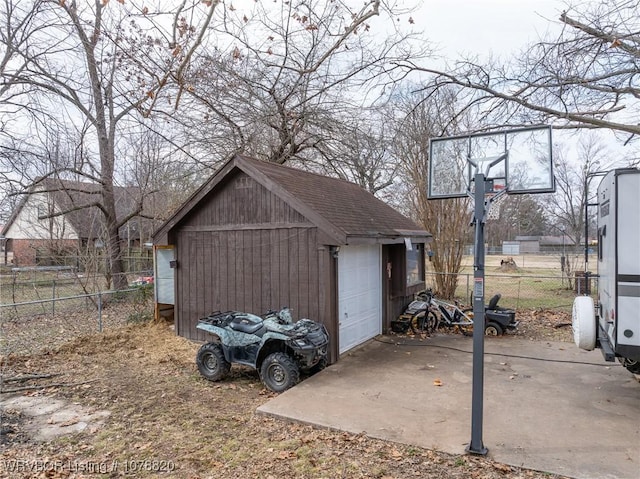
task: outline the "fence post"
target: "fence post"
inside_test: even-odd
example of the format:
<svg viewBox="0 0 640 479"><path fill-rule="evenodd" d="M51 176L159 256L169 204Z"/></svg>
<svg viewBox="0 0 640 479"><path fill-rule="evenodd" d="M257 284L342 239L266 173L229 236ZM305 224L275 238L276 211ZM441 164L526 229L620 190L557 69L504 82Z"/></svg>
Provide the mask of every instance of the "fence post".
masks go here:
<svg viewBox="0 0 640 479"><path fill-rule="evenodd" d="M468 272L466 275L466 293L465 300L470 297L470 276Z"/></svg>
<svg viewBox="0 0 640 479"><path fill-rule="evenodd" d="M98 327L100 333L103 329L102 324L102 294L100 291L98 294Z"/></svg>
<svg viewBox="0 0 640 479"><path fill-rule="evenodd" d="M52 315L55 316L55 307L56 289L56 283L55 278L52 282Z"/></svg>

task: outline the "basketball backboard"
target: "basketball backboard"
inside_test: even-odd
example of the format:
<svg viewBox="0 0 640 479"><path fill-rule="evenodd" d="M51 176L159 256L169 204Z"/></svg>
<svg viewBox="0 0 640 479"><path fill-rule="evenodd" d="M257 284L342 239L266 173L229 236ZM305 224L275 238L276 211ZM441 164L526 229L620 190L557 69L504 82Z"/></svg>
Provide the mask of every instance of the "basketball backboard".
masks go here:
<svg viewBox="0 0 640 479"><path fill-rule="evenodd" d="M553 172L551 126L538 126L486 133L431 139L429 155L430 160L428 188L428 198L433 199L463 197L474 191L473 180L476 172L482 172L487 180L494 180L494 186L506 188L508 194L542 193L555 191L555 182Z"/></svg>

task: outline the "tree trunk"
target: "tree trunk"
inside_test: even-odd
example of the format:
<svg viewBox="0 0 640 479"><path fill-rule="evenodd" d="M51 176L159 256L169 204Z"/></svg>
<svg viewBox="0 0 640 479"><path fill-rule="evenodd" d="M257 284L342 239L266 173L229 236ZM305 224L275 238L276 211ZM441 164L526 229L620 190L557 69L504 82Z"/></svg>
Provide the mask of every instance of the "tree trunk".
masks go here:
<svg viewBox="0 0 640 479"><path fill-rule="evenodd" d="M117 290L127 288L128 284L122 256L121 243L115 208L115 202L113 192L113 186L104 188L103 198L105 209L105 217L106 231L108 240L107 244L108 266L107 270L113 283L113 288Z"/></svg>
<svg viewBox="0 0 640 479"><path fill-rule="evenodd" d="M431 248L433 252L433 265L436 271L436 295L447 299L454 298L458 284L458 273L460 269L465 243L465 232L469 222L468 199L428 200L424 194L421 207L421 215L423 226L432 233L433 237Z"/></svg>
<svg viewBox="0 0 640 479"><path fill-rule="evenodd" d="M113 282L114 289L124 289L129 285L124 272L114 191L115 143L115 126L113 92L110 86L102 84L95 53L95 47L100 36L100 22L102 6L96 2L96 21L92 35L88 37L81 26L78 18L71 14L84 47L95 112L94 124L98 135L98 142L101 170L100 175L102 191L103 209L108 262L106 274Z"/></svg>

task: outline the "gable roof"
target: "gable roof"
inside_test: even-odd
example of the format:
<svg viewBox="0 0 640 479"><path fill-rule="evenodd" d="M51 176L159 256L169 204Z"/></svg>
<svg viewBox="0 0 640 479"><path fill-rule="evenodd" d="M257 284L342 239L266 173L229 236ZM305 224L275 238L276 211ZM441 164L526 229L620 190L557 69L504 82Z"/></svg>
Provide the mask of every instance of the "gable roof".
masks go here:
<svg viewBox="0 0 640 479"><path fill-rule="evenodd" d="M80 238L87 238L94 239L103 236L102 231L104 222L102 213L96 204L101 201L101 184L67 180L50 177L44 179L31 188L30 192L23 197L0 233L5 234L23 209L31 194L40 193L48 194L57 214L62 214ZM114 193L116 205L116 213L119 218L124 218L137 208L141 190L137 187L114 187ZM137 217L137 221L131 222L123 239L127 239L126 234L131 233L131 237L138 237L138 232L141 228L146 236L152 229L151 220Z"/></svg>
<svg viewBox="0 0 640 479"><path fill-rule="evenodd" d="M430 235L414 222L356 184L341 179L333 178L273 163L261 161L242 155L236 155L219 170L186 201L178 210L154 235L154 239L163 238L204 198L227 176L236 168L246 173L282 199L328 234L339 244L348 244L359 239L365 239L389 243L404 241L405 237L426 240Z"/></svg>

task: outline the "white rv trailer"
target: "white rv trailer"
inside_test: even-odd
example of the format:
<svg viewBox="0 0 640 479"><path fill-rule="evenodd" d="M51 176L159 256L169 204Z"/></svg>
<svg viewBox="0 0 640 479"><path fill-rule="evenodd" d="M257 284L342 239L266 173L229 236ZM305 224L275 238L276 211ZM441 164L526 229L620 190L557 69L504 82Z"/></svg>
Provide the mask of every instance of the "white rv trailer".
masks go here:
<svg viewBox="0 0 640 479"><path fill-rule="evenodd" d="M597 270L598 282L596 306L590 296L576 297L573 307L573 329L575 342L581 349L592 350L596 347L600 348L606 361L614 361L616 357L631 373L640 374L640 169L618 169L609 172L604 176L598 188L597 201L598 253Z"/></svg>

